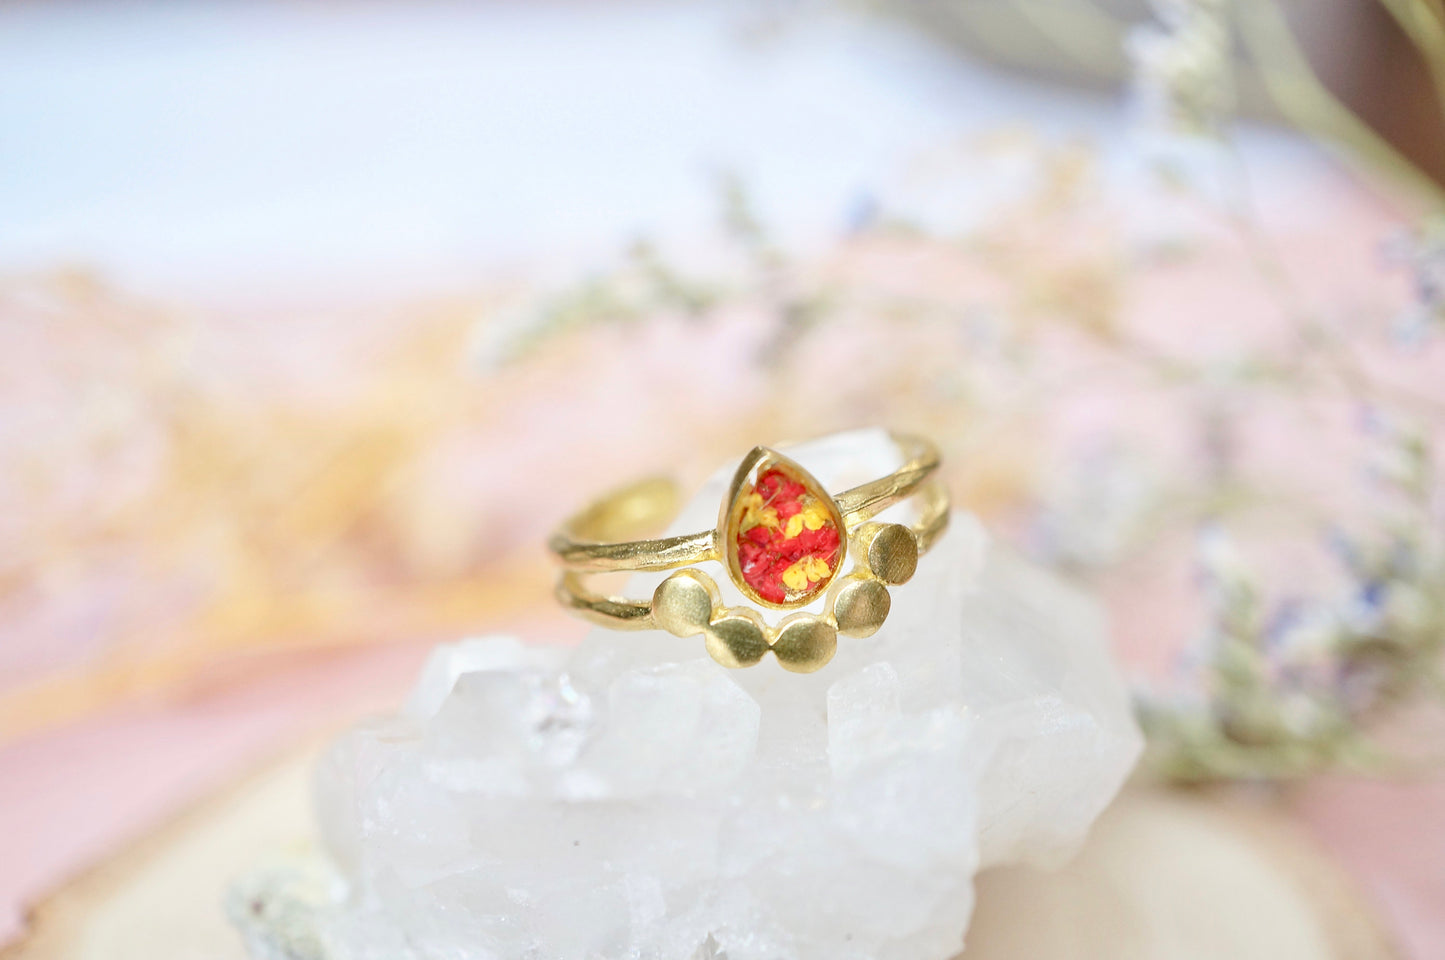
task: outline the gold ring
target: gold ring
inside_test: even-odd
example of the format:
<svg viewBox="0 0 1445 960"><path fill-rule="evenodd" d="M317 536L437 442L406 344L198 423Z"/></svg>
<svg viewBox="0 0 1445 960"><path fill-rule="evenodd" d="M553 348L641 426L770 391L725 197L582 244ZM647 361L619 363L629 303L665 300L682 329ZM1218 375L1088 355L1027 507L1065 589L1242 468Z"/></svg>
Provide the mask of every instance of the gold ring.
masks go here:
<svg viewBox="0 0 1445 960"><path fill-rule="evenodd" d="M893 434L906 460L894 473L832 496L798 463L771 449L756 446L741 462L724 497L716 528L693 534L654 539L633 539L664 526L677 514L680 499L674 482L652 478L614 492L563 523L548 544L565 568L557 585L558 602L578 615L616 630L663 629L679 637L703 636L710 656L726 667L750 667L771 650L785 669L810 673L827 664L836 652L837 636L869 637L881 627L892 606L888 588L911 579L918 561L948 526L949 502L946 487L934 476L941 462L935 445L921 437ZM605 596L586 589L585 575L602 572L675 570L646 601ZM794 611L772 627L750 606L724 606L715 580L691 565L709 561L722 562L733 584L751 602L766 609ZM878 522L871 519L890 506L917 496L916 516L911 524ZM821 597L826 598L821 614L799 610ZM849 552L856 558L848 574L840 574Z"/></svg>

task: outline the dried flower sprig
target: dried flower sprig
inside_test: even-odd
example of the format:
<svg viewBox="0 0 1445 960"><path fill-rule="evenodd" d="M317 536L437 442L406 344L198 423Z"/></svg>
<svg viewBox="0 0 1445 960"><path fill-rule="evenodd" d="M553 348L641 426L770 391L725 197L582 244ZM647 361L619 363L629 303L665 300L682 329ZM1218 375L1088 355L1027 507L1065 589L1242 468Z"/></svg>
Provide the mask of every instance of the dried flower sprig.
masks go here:
<svg viewBox="0 0 1445 960"><path fill-rule="evenodd" d="M1440 658L1445 644L1445 568L1430 436L1373 411L1364 420L1374 441L1374 474L1393 495L1394 510L1375 521L1375 533L1363 539L1336 533L1332 539L1347 582L1334 599L1280 601L1240 563L1223 524L1210 520L1198 539L1198 565L1207 611L1201 649L1202 695L1190 702L1143 697L1140 712L1150 736L1150 760L1165 776L1187 780L1239 777L1273 779L1303 776L1325 769L1383 769L1395 761L1367 736L1372 720L1389 708L1422 693L1440 695ZM1240 26L1261 74L1283 112L1306 131L1345 148L1407 186L1432 206L1440 203L1440 190L1327 92L1301 54L1282 15L1271 0L1239 7ZM1386 248L1386 261L1409 272L1415 298L1393 329L1396 345L1415 346L1439 326L1445 295L1445 245L1433 214L1416 231L1400 233ZM1425 57L1439 94L1445 97L1445 10L1410 0L1381 0ZM1385 391L1370 391L1354 359L1352 345L1315 320L1303 320L1302 345L1325 358L1348 393L1361 403L1383 398ZM1183 84L1161 92L1174 111L1187 114L1200 95ZM1146 83L1156 66L1140 58L1139 71ZM1233 90L1227 81L1213 78L1220 99ZM1283 276L1271 262L1261 269L1270 276Z"/></svg>
<svg viewBox="0 0 1445 960"><path fill-rule="evenodd" d="M1397 318L1394 331L1397 342L1403 346L1416 347L1445 328L1445 221L1434 217L1425 219L1413 230L1401 229L1382 246L1386 263L1405 272L1409 278L1412 296L1409 308Z"/></svg>
<svg viewBox="0 0 1445 960"><path fill-rule="evenodd" d="M1222 136L1235 102L1231 27L1228 17L1231 0L1153 0L1157 21L1135 27L1128 36L1127 49L1134 68L1135 92L1145 123L1169 133L1214 138Z"/></svg>

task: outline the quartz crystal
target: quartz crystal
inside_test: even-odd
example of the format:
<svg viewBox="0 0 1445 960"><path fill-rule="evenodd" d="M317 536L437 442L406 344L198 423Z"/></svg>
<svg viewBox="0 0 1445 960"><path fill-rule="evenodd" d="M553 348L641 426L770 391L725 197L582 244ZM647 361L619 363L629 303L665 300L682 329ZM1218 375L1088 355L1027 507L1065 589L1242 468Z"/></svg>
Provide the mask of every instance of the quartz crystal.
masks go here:
<svg viewBox="0 0 1445 960"><path fill-rule="evenodd" d="M1024 860L1048 866L1068 857L1131 769L1141 745L1123 684L1111 662L1099 606L1059 580L989 543L977 520L961 511L909 583L896 587L888 622L868 640L842 638L835 660L815 674L788 674L771 657L749 669L729 670L707 658L702 639L596 629L575 649L526 645L509 638L474 639L436 649L402 712L349 731L327 752L318 771L317 812L339 891L326 903L306 905L308 951L330 960L583 960L722 956L735 960L942 960L960 951L972 907L974 874L985 865ZM882 430L837 435L785 450L827 489L836 491L894 470L900 456ZM678 533L712 527L732 469L717 474L677 521ZM247 929L248 942L263 955L286 955L262 930ZM664 574L634 576L629 594L646 597ZM288 918L287 943L298 942L296 908L261 911ZM741 602L724 572L713 570L728 603ZM906 503L884 516L906 520Z"/></svg>

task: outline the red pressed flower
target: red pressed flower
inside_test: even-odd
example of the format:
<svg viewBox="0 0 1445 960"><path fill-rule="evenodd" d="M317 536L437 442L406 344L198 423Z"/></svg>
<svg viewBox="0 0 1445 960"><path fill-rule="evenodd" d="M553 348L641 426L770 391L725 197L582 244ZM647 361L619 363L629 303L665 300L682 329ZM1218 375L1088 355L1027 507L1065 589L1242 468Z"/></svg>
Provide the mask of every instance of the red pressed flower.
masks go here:
<svg viewBox="0 0 1445 960"><path fill-rule="evenodd" d="M737 534L737 557L741 576L758 597L768 602L781 604L804 593L803 587L828 578L836 567L841 542L839 530L831 519L823 520L806 486L781 469L773 469L760 474L753 488L755 525Z"/></svg>

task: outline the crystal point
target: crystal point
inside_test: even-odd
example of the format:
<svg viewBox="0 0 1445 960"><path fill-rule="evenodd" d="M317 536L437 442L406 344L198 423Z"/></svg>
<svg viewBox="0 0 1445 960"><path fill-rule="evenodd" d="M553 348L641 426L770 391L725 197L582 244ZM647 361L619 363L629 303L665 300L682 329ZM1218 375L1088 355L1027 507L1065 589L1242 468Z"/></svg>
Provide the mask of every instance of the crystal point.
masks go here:
<svg viewBox="0 0 1445 960"><path fill-rule="evenodd" d="M308 911L307 941L326 960L523 960L637 956L671 960L947 960L960 950L972 907L974 873L983 866L1014 861L1056 862L1069 855L1130 770L1141 744L1123 685L1109 659L1098 606L1052 576L988 544L978 522L960 515L895 596L887 622L868 640L840 637L833 662L816 674L788 674L771 657L748 669L728 670L709 659L702 638L596 631L571 652L494 639L438 648L403 716L352 730L332 748L319 770L318 804L324 839L346 893ZM893 470L899 456L882 431L862 431L819 440L792 451L832 491ZM686 509L677 530L705 528L730 487L724 472ZM664 575L635 576L628 593L648 597ZM907 520L903 504L884 518Z"/></svg>

